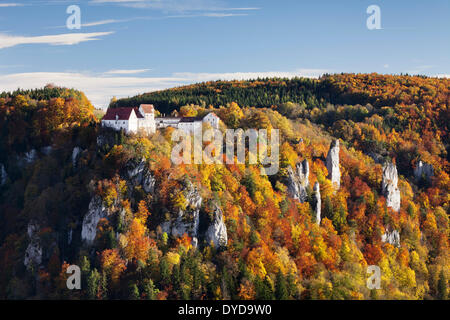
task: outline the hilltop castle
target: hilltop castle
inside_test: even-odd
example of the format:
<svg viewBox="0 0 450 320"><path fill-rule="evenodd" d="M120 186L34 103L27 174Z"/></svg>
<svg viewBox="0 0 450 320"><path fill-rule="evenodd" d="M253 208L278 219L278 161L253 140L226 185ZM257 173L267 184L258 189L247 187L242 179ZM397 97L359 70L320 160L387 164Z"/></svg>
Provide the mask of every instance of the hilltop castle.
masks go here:
<svg viewBox="0 0 450 320"><path fill-rule="evenodd" d="M142 104L137 108L108 108L107 112L102 120L102 126L106 127L110 127L116 130L123 130L128 133L137 133L139 130L147 133L154 133L157 129L171 127L182 130L189 133L193 133L202 128L203 123L207 123L213 128L218 129L219 125L219 118L214 113L210 113L203 117L159 117L155 118L154 113L154 106L150 104Z"/></svg>

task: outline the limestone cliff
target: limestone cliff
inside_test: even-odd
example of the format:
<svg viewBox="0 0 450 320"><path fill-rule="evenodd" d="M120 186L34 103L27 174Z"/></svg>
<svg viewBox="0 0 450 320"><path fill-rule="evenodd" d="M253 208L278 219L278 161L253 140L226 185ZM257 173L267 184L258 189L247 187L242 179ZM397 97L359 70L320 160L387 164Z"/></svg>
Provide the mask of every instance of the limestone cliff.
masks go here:
<svg viewBox="0 0 450 320"><path fill-rule="evenodd" d="M434 169L432 165L421 161L420 160L417 166L414 170L414 174L416 181L420 181L423 178L428 181L430 181L432 176L434 175Z"/></svg>
<svg viewBox="0 0 450 320"><path fill-rule="evenodd" d="M401 200L400 191L397 185L398 183L398 176L397 169L395 165L391 163L386 163L383 168L382 187L382 193L386 199L386 203L387 207L391 207L393 210L398 212L400 210L400 206Z"/></svg>
<svg viewBox="0 0 450 320"><path fill-rule="evenodd" d="M314 193L314 203L313 205L317 224L320 225L321 219L321 201L320 186L318 182L317 181L314 185L313 191Z"/></svg>
<svg viewBox="0 0 450 320"><path fill-rule="evenodd" d="M7 173L3 164L0 164L0 186L4 185L6 182L8 177Z"/></svg>
<svg viewBox="0 0 450 320"><path fill-rule="evenodd" d="M73 148L72 155L72 164L74 168L78 166L77 165L78 159L82 150L80 147L77 146Z"/></svg>
<svg viewBox="0 0 450 320"><path fill-rule="evenodd" d="M170 217L169 221L166 221L161 225L162 231L175 237L182 237L185 233L192 238L192 243L195 248L198 244L198 235L200 211L202 203L202 199L196 187L189 181L182 191L185 197L184 210L180 208L175 214Z"/></svg>
<svg viewBox="0 0 450 320"><path fill-rule="evenodd" d="M100 219L108 217L108 210L104 205L100 196L94 196L91 200L87 214L83 217L81 237L87 244L92 244L96 236L97 229L97 225Z"/></svg>
<svg viewBox="0 0 450 320"><path fill-rule="evenodd" d="M226 226L223 219L223 215L222 211L219 206L216 205L213 215L213 221L208 228L206 232L205 240L207 244L213 243L216 248L221 248L226 247L228 241L227 230Z"/></svg>
<svg viewBox="0 0 450 320"><path fill-rule="evenodd" d="M307 193L306 189L309 184L309 164L307 159L297 164L295 173L290 165L287 170L288 174L287 181L287 190L289 195L293 198L300 201L302 203L307 200Z"/></svg>
<svg viewBox="0 0 450 320"><path fill-rule="evenodd" d="M34 222L29 222L27 229L27 234L29 239L29 243L26 250L24 260L24 264L28 269L39 266L42 262L42 248L39 236L38 234L40 229L38 225Z"/></svg>
<svg viewBox="0 0 450 320"><path fill-rule="evenodd" d="M130 183L134 186L141 185L145 192L153 194L156 180L155 179L149 170L145 159L143 159L139 162L131 161L127 163L126 168L127 173L127 177Z"/></svg>
<svg viewBox="0 0 450 320"><path fill-rule="evenodd" d="M333 186L337 189L341 188L340 187L340 181L341 175L339 165L339 153L340 147L339 140L335 140L331 143L329 151L326 158L326 165L328 172L328 179L331 179Z"/></svg>
<svg viewBox="0 0 450 320"><path fill-rule="evenodd" d="M390 243L392 245L398 247L400 247L400 233L396 230L389 230L389 228L387 228L382 236L382 242Z"/></svg>

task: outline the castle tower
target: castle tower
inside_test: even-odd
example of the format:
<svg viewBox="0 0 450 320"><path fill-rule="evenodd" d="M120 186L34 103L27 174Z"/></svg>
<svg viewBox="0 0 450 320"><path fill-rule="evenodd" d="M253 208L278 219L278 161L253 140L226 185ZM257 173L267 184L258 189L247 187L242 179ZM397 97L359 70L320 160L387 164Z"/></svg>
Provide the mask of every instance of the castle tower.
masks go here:
<svg viewBox="0 0 450 320"><path fill-rule="evenodd" d="M144 118L142 121L143 122L141 128L143 128L149 133L154 133L156 130L156 126L154 114L154 106L151 104L141 104L139 108L139 111Z"/></svg>

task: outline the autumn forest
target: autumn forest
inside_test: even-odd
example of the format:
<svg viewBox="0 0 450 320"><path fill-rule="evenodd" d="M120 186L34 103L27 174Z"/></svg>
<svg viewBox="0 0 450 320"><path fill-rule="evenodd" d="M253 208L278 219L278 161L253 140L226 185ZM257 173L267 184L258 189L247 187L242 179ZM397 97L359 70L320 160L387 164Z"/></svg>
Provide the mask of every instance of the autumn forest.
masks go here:
<svg viewBox="0 0 450 320"><path fill-rule="evenodd" d="M41 89L0 92L0 299L67 299L232 300L361 299L449 299L450 257L449 239L450 187L450 79L403 75L359 74L333 74L314 79L299 78L287 79L273 78L244 81L219 81L194 84L122 99L112 99L109 107L137 107L141 104L153 104L159 114L197 118L213 111L220 119L220 129L280 129L280 169L276 175L260 175L260 165L206 164L174 165L171 161L172 127L151 134L131 134L100 127L101 117L83 92L51 85ZM78 265L81 271L81 290L68 290L66 284L69 265ZM380 289L370 289L367 285L367 266L379 266L381 272ZM331 150L337 144L339 187L332 182L329 161ZM391 203L398 200L398 209Z"/></svg>

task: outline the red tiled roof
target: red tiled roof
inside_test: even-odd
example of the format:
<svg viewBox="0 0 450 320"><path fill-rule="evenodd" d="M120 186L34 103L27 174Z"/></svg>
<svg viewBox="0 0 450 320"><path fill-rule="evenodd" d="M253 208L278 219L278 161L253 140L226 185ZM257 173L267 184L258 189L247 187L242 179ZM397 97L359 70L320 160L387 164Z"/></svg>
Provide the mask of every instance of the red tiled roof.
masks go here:
<svg viewBox="0 0 450 320"><path fill-rule="evenodd" d="M133 108L136 114L137 118L144 118L144 117L141 113L138 108Z"/></svg>
<svg viewBox="0 0 450 320"><path fill-rule="evenodd" d="M132 108L108 108L107 112L106 113L102 119L105 120L116 120L116 116L118 116L117 120L128 120L130 116Z"/></svg>
<svg viewBox="0 0 450 320"><path fill-rule="evenodd" d="M144 112L145 113L152 113L154 109L154 106L151 104L141 104L140 107Z"/></svg>
<svg viewBox="0 0 450 320"><path fill-rule="evenodd" d="M131 113L132 110L134 110L138 118L143 118L143 117L140 113L137 108L128 108L122 107L124 108L108 108L108 109L102 120L116 120L116 116L118 116L118 120L129 120Z"/></svg>

